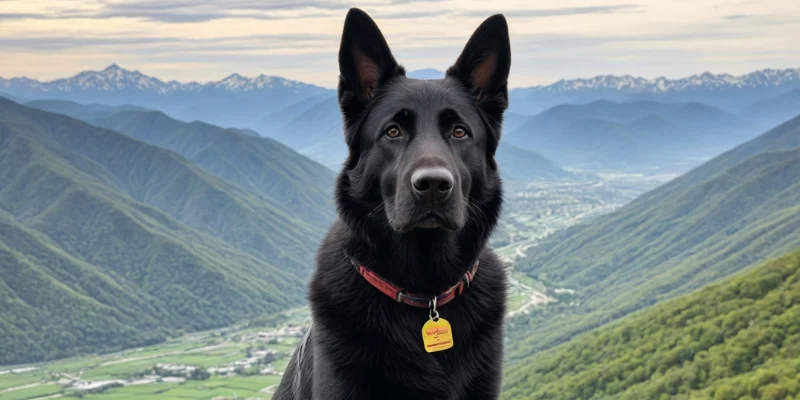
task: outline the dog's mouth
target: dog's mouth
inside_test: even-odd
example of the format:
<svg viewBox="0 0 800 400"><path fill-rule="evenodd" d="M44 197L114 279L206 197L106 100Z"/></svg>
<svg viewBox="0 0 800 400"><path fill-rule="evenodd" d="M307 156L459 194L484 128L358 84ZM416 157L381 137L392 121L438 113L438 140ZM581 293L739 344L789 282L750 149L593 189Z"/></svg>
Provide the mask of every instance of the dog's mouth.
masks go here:
<svg viewBox="0 0 800 400"><path fill-rule="evenodd" d="M444 227L446 220L440 216L436 213L430 212L421 218L414 224L413 228L426 229L436 229Z"/></svg>
<svg viewBox="0 0 800 400"><path fill-rule="evenodd" d="M419 217L408 220L404 223L396 224L392 224L394 230L403 233L410 232L414 230L430 230L439 229L449 231L457 231L460 227L457 221L441 213L434 211L430 211L423 214Z"/></svg>

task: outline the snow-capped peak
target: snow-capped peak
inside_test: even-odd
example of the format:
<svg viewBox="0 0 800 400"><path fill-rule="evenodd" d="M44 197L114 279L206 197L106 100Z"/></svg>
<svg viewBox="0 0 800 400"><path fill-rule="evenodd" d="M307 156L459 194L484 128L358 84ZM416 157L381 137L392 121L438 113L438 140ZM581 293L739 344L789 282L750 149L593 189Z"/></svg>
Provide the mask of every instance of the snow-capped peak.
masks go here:
<svg viewBox="0 0 800 400"><path fill-rule="evenodd" d="M678 92L696 90L722 90L736 88L755 88L769 86L779 86L789 83L795 83L800 84L800 68L779 70L773 69L766 69L739 76L728 74L714 74L707 71L700 74L673 80L662 77L649 79L627 75L621 76L607 75L597 76L587 79L560 80L550 85L530 87L535 91L558 92L571 92L585 90L601 90L605 89L636 93Z"/></svg>
<svg viewBox="0 0 800 400"><path fill-rule="evenodd" d="M27 78L0 79L0 88L31 90L39 92L45 92L100 91L105 92L129 90L154 92L160 94L169 94L179 92L197 92L206 89L214 89L235 92L242 92L281 87L297 88L314 86L300 82L262 74L252 78L235 73L230 75L219 81L202 84L195 82L183 83L176 81L164 82L156 78L145 75L138 71L127 70L114 63L100 71L85 71L71 77L47 82L43 82Z"/></svg>

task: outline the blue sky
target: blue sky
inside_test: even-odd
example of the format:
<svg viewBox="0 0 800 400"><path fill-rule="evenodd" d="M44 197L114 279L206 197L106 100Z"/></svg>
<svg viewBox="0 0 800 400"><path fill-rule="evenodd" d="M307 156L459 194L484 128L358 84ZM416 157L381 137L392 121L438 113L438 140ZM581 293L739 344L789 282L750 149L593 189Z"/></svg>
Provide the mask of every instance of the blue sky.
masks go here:
<svg viewBox="0 0 800 400"><path fill-rule="evenodd" d="M358 6L371 14L378 23L399 61L410 69L430 67L445 69L457 56L470 34L485 17L501 11L508 17L512 36L512 87L545 84L564 78L588 77L600 74L630 74L640 76L677 78L705 71L739 74L768 67L779 68L800 67L800 9L794 0L695 0L589 1L547 0L527 1L379 0L352 2L325 0L224 0L212 1L176 0L0 0L0 77L27 76L39 79L54 79L89 69L100 69L112 63L164 79L207 81L220 79L231 73L278 75L331 87L336 84L336 55L343 19L349 6Z"/></svg>

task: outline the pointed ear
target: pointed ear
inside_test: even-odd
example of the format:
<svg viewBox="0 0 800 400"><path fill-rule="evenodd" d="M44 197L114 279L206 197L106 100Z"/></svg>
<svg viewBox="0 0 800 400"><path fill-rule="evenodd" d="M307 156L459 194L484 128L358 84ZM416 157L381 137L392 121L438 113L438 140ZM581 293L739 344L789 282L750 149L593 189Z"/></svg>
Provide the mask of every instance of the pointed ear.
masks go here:
<svg viewBox="0 0 800 400"><path fill-rule="evenodd" d="M338 89L339 103L345 118L345 126L350 126L368 104L380 86L396 76L405 74L403 68L399 66L393 57L385 39L375 22L363 11L356 8L351 8L346 17L339 52L339 61L340 77Z"/></svg>
<svg viewBox="0 0 800 400"><path fill-rule="evenodd" d="M510 42L507 23L504 15L498 14L488 18L478 27L469 40L461 54L453 66L448 69L446 75L456 79L466 86L476 98L481 107L499 124L502 119L502 115L508 104L508 94L507 83L511 62Z"/></svg>

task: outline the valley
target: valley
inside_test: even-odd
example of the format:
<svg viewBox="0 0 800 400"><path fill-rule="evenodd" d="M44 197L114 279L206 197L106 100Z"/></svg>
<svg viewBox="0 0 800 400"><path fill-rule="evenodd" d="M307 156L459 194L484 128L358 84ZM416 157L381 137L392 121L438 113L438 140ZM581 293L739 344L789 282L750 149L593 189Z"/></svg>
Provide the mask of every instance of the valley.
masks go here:
<svg viewBox="0 0 800 400"><path fill-rule="evenodd" d="M201 398L231 399L238 398L268 399L287 363L293 349L310 323L310 315L306 306L243 321L226 328L183 335L154 346L145 346L113 353L77 357L42 363L0 367L0 398L12 400L80 397L88 399L131 399L146 395L150 399ZM515 271L513 267L516 259L553 233L566 227L619 208L640 194L671 179L672 175L616 174L591 176L579 171L573 171L582 178L568 181L507 182L506 211L497 234L493 237L493 248L509 262L512 285L507 319L522 318L534 309L558 300L553 294L569 297L569 293L547 286ZM192 368L199 368L211 374L207 379L192 379Z"/></svg>

